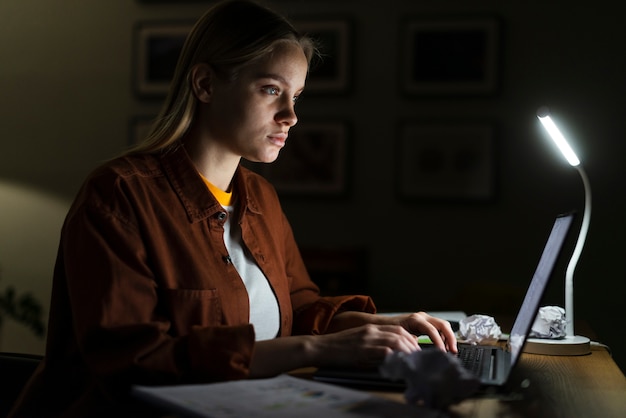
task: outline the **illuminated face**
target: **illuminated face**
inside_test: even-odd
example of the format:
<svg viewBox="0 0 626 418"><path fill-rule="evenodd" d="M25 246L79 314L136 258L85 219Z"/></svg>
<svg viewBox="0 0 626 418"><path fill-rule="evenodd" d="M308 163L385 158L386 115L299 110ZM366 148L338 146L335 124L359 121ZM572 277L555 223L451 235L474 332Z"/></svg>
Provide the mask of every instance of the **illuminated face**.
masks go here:
<svg viewBox="0 0 626 418"><path fill-rule="evenodd" d="M273 162L286 142L289 129L296 124L295 103L304 88L308 67L307 60L301 48L296 44L286 43L278 45L271 55L243 69L234 81L214 79L211 85L211 96L209 106L205 115L210 139L221 147L223 152L257 162Z"/></svg>

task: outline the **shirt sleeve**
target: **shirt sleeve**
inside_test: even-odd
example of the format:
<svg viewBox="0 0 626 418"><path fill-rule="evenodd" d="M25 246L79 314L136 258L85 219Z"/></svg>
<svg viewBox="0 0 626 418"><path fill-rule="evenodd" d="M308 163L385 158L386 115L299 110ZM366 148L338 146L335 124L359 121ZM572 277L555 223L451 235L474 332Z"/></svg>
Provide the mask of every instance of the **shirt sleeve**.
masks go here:
<svg viewBox="0 0 626 418"><path fill-rule="evenodd" d="M322 297L310 305L304 307L294 314L294 334L310 334L317 335L324 334L327 330L331 321L335 314L346 311L354 311L370 313L376 313L375 305L370 297L361 295L348 295L344 296Z"/></svg>

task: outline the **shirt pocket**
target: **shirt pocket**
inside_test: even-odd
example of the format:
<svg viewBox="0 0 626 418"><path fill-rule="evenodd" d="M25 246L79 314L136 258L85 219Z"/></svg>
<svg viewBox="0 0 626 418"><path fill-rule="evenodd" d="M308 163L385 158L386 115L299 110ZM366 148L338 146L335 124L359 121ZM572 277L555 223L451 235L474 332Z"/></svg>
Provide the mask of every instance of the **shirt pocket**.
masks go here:
<svg viewBox="0 0 626 418"><path fill-rule="evenodd" d="M217 289L164 289L164 297L169 311L169 315L172 325L172 333L179 335L187 335L193 326L213 326L222 325L222 311L219 297L219 293Z"/></svg>

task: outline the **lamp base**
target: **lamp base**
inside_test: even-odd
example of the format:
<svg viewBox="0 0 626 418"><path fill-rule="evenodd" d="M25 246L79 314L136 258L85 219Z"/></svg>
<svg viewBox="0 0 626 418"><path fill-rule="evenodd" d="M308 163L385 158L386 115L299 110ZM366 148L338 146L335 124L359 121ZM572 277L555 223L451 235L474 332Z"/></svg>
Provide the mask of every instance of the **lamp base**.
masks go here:
<svg viewBox="0 0 626 418"><path fill-rule="evenodd" d="M534 354L562 356L568 356L585 355L591 353L590 344L590 339L582 336L567 336L562 339L553 339L531 338L527 339L526 343L523 349L524 352Z"/></svg>

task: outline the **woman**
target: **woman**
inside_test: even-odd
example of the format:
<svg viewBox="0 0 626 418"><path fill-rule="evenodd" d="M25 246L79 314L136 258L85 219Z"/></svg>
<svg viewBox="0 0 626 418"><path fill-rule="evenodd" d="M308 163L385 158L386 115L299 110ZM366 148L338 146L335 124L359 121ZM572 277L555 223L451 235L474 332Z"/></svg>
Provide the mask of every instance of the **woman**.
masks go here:
<svg viewBox="0 0 626 418"><path fill-rule="evenodd" d="M240 159L269 163L276 159L297 119L293 106L303 90L310 61L317 52L311 40L298 34L286 20L266 9L248 1L230 1L213 6L197 23L184 46L166 105L146 142L95 170L82 187L64 223L54 277L46 357L25 390L12 416L46 416L85 417L136 414L127 395L131 384L176 384L265 377L305 366L376 365L391 351L409 352L420 349L413 334L428 334L440 349L456 352L456 342L449 323L421 313L394 317L376 316L373 302L366 296L320 297L318 288L311 282L273 187L266 180L240 166Z"/></svg>

